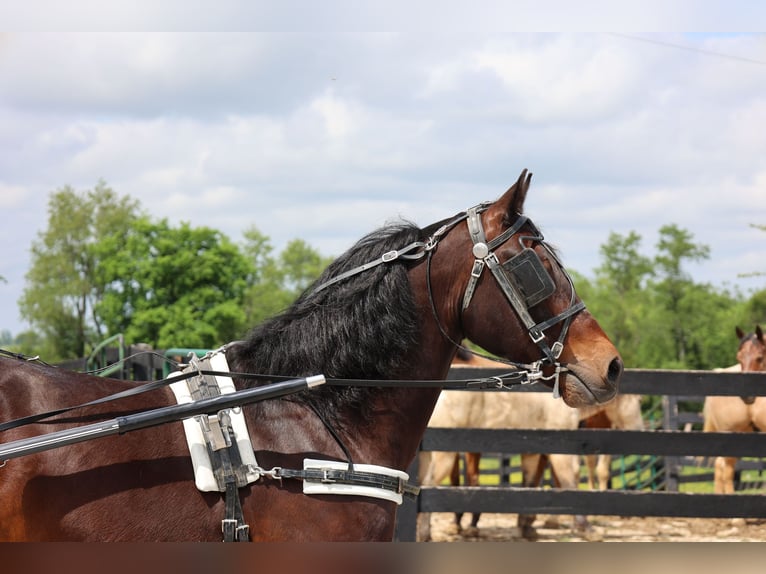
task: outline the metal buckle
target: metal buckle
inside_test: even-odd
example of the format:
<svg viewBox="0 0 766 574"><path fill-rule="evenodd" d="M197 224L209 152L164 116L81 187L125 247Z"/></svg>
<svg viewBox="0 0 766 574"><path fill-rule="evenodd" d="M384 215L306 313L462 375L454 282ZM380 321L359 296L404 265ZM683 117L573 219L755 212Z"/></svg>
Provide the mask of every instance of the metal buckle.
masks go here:
<svg viewBox="0 0 766 574"><path fill-rule="evenodd" d="M484 261L477 259L474 262L471 273L471 276L478 279L480 277L484 267L485 266Z"/></svg>
<svg viewBox="0 0 766 574"><path fill-rule="evenodd" d="M397 250L393 250L383 254L381 259L385 263L393 261L398 258L399 254Z"/></svg>
<svg viewBox="0 0 766 574"><path fill-rule="evenodd" d="M538 344L544 339L545 339L545 334L541 331L537 329L533 328L529 330L530 338L531 336L532 341Z"/></svg>
<svg viewBox="0 0 766 574"><path fill-rule="evenodd" d="M326 483L332 483L337 482L332 478L331 478L329 474L331 470L331 469L327 468L323 468L322 471L322 477L319 482Z"/></svg>

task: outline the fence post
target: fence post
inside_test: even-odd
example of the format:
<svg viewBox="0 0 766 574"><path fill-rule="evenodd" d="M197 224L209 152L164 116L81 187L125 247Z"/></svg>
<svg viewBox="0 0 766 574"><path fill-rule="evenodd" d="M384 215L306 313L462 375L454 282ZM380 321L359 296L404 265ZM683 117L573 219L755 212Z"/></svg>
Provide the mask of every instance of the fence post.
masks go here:
<svg viewBox="0 0 766 574"><path fill-rule="evenodd" d="M663 430L678 430L678 402L676 396L663 395L662 399L663 411ZM665 456L665 489L670 492L678 492L679 486L679 462L678 457L672 456Z"/></svg>
<svg viewBox="0 0 766 574"><path fill-rule="evenodd" d="M417 539L417 520L420 509L420 501L419 497L414 500L405 497L402 505L398 507L396 521L394 537L394 541L399 542L415 542ZM419 448L411 465L407 470L411 482L418 482L419 464L419 458L420 450Z"/></svg>

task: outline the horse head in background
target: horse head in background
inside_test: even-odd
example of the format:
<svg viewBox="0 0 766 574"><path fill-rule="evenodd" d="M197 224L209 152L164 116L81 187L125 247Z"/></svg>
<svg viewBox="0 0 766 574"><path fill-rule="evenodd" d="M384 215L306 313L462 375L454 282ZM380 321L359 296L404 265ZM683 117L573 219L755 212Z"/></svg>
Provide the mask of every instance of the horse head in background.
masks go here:
<svg viewBox="0 0 766 574"><path fill-rule="evenodd" d="M704 425L703 430L710 432L751 432L755 429L766 432L766 397L707 396L703 406ZM766 371L766 362L764 358L766 348L761 327L757 325L754 332L747 334L737 326L735 332L739 341L737 360L742 372L759 372ZM732 494L734 490L734 477L737 457L717 456L714 463L714 490L716 494Z"/></svg>
<svg viewBox="0 0 766 574"><path fill-rule="evenodd" d="M352 474L361 463L398 472L406 470L413 459L441 389L424 383L446 378L458 342L466 337L555 388L570 407L606 402L615 396L623 368L618 352L576 295L570 276L523 209L531 177L526 171L501 197L424 228L407 223L387 226L366 236L333 263L286 311L256 327L245 340L227 346L225 352L236 390L257 386L245 374L299 377L322 374L337 382L242 408L255 457L263 469L273 469L237 491L252 540L392 540L397 503L389 499L353 492L305 494L297 473L285 479L285 469L300 469L307 459L338 462ZM90 440L8 461L0 471L0 540L60 540L187 541L219 540L226 503L220 493L196 490L186 440L177 422L119 435ZM7 421L37 412L90 401L132 387L133 383L90 376L8 357L0 357L0 420ZM4 443L71 428L81 423L173 404L172 392L165 389L84 408L46 422L4 431L0 437ZM396 386L344 383L349 381L396 382Z"/></svg>
<svg viewBox="0 0 766 574"><path fill-rule="evenodd" d="M739 345L737 353L737 360L743 372L757 372L766 370L766 361L763 359L766 354L766 345L760 325L756 325L754 333L745 334L743 330L737 326L735 330L737 336L739 340Z"/></svg>

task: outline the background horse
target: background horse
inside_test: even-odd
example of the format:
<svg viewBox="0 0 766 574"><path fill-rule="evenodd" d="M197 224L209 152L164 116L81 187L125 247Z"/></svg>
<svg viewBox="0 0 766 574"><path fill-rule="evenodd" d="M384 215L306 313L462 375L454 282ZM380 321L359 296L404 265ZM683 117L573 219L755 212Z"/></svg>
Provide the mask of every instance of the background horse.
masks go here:
<svg viewBox="0 0 766 574"><path fill-rule="evenodd" d="M430 427L465 428L507 428L575 430L582 421L604 416L608 428L635 430L644 428L639 395L617 395L614 400L606 404L574 409L546 393L529 392L482 393L445 390L440 397L429 422ZM579 488L580 464L578 455L521 453L522 487L539 487L546 465L550 464L553 481L558 488ZM439 485L448 475L453 485L459 484L459 452L421 452L419 464L421 485ZM459 351L453 362L453 367L491 368L508 368L507 364ZM465 467L466 485L479 486L481 453L465 453ZM537 538L533 525L536 515L519 515L517 521L521 536L528 539ZM418 518L418 536L421 541L430 540L430 515L422 512ZM581 531L589 530L587 517L575 516L575 528ZM473 513L469 532L477 528L480 513ZM460 532L462 512L455 515L455 526ZM610 473L611 461L610 457L600 463Z"/></svg>
<svg viewBox="0 0 766 574"><path fill-rule="evenodd" d="M564 348L542 371L550 375L557 363L564 367L559 386L564 400L573 407L611 400L623 370L619 354L593 317L581 305L568 275L522 209L531 178L524 170L516 183L498 199L421 229L409 223L391 224L365 237L338 259L283 313L256 327L245 340L231 345L225 353L237 390L257 385L238 373L261 373L297 377L320 374L338 379L401 380L405 386L327 385L286 398L263 401L243 408L255 455L261 468L300 469L305 458L372 464L404 471L413 459L441 388L421 382L445 379L458 341L467 337L494 354L528 365L549 356L550 346ZM0 471L0 540L181 541L220 541L225 502L219 492L198 492L180 422L102 438L9 460ZM297 541L392 540L397 503L369 496L303 493L300 479L273 480L267 475L239 489L243 514L252 540ZM0 417L2 421L85 402L135 386L131 383L75 373L16 358L0 357ZM164 389L82 409L50 421L8 430L0 435L4 443L89 422L175 403L170 391ZM512 283L514 278L500 266L522 253L535 256L551 287L544 299L532 301ZM479 261L492 267L492 273L472 274ZM528 333L544 330L544 340L536 344ZM466 307L464 294L470 285L475 298ZM478 226L483 233L470 235Z"/></svg>
<svg viewBox="0 0 766 574"><path fill-rule="evenodd" d="M755 429L762 431L766 430L766 397L707 396L703 406L704 425L703 430L711 432L751 432ZM737 326L735 331L739 341L737 360L742 372L766 371L766 346L760 326L756 326L755 332L746 334ZM715 458L714 469L714 492L718 494L730 494L734 492L734 475L737 458L720 456Z"/></svg>

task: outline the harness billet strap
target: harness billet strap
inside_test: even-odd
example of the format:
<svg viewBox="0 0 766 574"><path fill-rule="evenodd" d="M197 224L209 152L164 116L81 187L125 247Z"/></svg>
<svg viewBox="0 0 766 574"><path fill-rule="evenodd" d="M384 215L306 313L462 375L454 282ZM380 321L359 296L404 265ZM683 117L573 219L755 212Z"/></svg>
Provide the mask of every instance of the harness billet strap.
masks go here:
<svg viewBox="0 0 766 574"><path fill-rule="evenodd" d="M301 470L293 469L273 468L274 478L291 478L330 484L340 484L366 486L386 490L413 498L416 498L420 490L418 486L409 483L404 479L377 473L358 471L347 469L323 468L310 468Z"/></svg>

